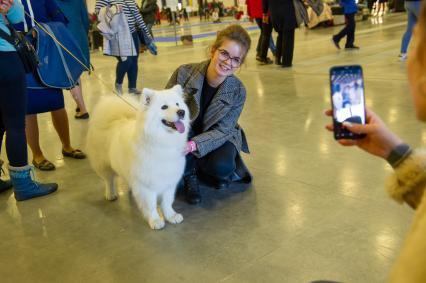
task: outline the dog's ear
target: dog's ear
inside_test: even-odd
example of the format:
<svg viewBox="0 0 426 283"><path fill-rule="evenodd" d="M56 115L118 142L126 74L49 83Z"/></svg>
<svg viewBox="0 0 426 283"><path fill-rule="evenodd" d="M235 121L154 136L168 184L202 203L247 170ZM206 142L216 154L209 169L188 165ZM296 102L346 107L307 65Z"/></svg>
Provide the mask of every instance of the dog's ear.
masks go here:
<svg viewBox="0 0 426 283"><path fill-rule="evenodd" d="M142 91L141 103L145 106L149 106L153 95L155 94L155 91L151 89L147 88L144 88Z"/></svg>
<svg viewBox="0 0 426 283"><path fill-rule="evenodd" d="M181 85L178 84L176 85L171 89L174 91L179 94L179 95L183 97L183 90Z"/></svg>

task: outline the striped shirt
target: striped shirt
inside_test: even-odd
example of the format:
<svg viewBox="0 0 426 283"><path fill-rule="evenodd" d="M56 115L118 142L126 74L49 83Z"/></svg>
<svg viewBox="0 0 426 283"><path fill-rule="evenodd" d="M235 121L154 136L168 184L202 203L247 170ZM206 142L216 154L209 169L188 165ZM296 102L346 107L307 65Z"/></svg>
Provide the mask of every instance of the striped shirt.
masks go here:
<svg viewBox="0 0 426 283"><path fill-rule="evenodd" d="M115 5L119 5L122 7L123 11L126 16L131 33L135 33L137 27L144 30L146 35L150 36L150 33L145 24L138 8L136 4L135 0L96 0L95 9L96 14L98 14L100 9L107 6Z"/></svg>

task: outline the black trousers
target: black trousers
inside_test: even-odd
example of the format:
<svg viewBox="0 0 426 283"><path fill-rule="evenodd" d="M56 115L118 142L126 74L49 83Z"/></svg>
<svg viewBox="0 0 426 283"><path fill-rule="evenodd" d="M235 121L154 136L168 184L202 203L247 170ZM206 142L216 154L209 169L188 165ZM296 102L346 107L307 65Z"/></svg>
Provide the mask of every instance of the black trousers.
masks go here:
<svg viewBox="0 0 426 283"><path fill-rule="evenodd" d="M27 165L27 145L25 133L25 117L27 108L26 83L25 72L21 61L16 52L0 52L0 139L0 149L1 151L2 139L6 132L6 151L10 166L21 167Z"/></svg>
<svg viewBox="0 0 426 283"><path fill-rule="evenodd" d="M204 175L210 178L214 182L228 181L230 177L235 171L236 167L236 163L235 161L238 153L236 148L231 142L227 141L225 144L201 158L196 158L193 154L188 154L186 158L186 166L184 176L187 176L191 174L195 171Z"/></svg>
<svg viewBox="0 0 426 283"><path fill-rule="evenodd" d="M277 43L277 56L278 64L280 64L284 66L292 66L294 48L295 30L296 29L285 29L285 30L278 32Z"/></svg>
<svg viewBox="0 0 426 283"><path fill-rule="evenodd" d="M262 19L260 19L256 18L255 20L261 31L258 42L256 50L256 55L263 59L266 59L269 47L270 41L272 34L272 28L273 30L272 24L270 19L268 24L263 23Z"/></svg>
<svg viewBox="0 0 426 283"><path fill-rule="evenodd" d="M355 35L355 29L356 25L355 20L355 13L351 14L345 14L345 27L337 34L334 37L335 40L339 41L344 37L346 36L346 42L345 47L351 47L354 45Z"/></svg>

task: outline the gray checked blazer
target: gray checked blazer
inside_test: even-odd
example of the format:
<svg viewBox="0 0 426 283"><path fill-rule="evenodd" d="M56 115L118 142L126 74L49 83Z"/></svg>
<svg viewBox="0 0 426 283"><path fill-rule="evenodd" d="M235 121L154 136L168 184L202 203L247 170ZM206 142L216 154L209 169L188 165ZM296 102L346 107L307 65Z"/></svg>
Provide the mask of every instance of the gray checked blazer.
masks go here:
<svg viewBox="0 0 426 283"><path fill-rule="evenodd" d="M246 97L246 91L241 81L233 75L226 78L224 82L220 85L218 90L207 109L203 121L203 133L191 138L197 145L197 151L193 153L196 157L200 158L223 145L226 141L230 141L237 148L238 152L242 151L249 154L248 144L244 132L238 123L238 119L243 109ZM165 88L170 88L177 84L181 85L185 94L185 100L189 108L191 117L191 123L195 121L199 113L203 85L206 73L210 60L194 64L186 64L181 66L174 72ZM239 153L236 162L236 173L243 181L250 182L252 178Z"/></svg>

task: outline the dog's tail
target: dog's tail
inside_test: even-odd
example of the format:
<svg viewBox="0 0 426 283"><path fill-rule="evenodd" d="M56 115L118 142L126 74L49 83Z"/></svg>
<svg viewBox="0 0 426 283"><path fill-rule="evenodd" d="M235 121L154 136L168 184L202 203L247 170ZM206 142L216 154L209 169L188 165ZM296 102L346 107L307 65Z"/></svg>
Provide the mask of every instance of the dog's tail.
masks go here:
<svg viewBox="0 0 426 283"><path fill-rule="evenodd" d="M137 110L131 106L127 104L119 98L114 96L103 96L96 105L91 114L90 124L96 125L96 127L105 127L109 128L112 124L116 123L120 123L124 120L134 120L137 115ZM126 102L127 101L136 107L137 103L138 104L136 100L131 98L126 98Z"/></svg>

